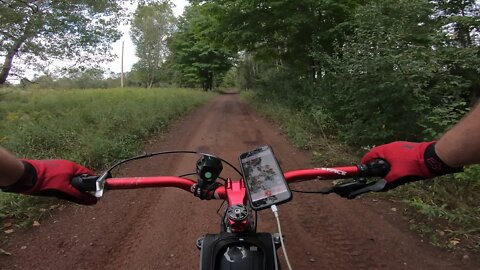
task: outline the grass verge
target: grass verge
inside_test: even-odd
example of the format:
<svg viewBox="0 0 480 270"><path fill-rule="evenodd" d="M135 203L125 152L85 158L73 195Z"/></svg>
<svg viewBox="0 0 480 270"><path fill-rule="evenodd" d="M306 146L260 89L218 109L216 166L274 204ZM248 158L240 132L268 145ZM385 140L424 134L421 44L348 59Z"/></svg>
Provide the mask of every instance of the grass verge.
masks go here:
<svg viewBox="0 0 480 270"><path fill-rule="evenodd" d="M311 117L301 110L295 110L288 107L281 103L277 102L273 99L267 99L258 95L253 91L242 91L241 96L255 108L264 117L278 125L291 142L297 147L311 152L313 161L321 163L324 166L330 166L352 164L358 162L358 158L350 148L335 139L324 132L324 129L319 121L312 120Z"/></svg>
<svg viewBox="0 0 480 270"><path fill-rule="evenodd" d="M43 159L58 158L71 160L98 171L115 160L126 158L139 150L151 135L166 131L169 124L212 98L214 94L185 89L131 89L83 90L36 90L32 91L18 90L3 90L0 94L0 144L20 157L35 159ZM8 232L12 229L26 227L49 213L51 209L58 207L58 200L4 193L0 193L0 220L3 224L4 230Z"/></svg>
<svg viewBox="0 0 480 270"><path fill-rule="evenodd" d="M465 249L480 252L480 209L478 205L480 190L480 181L476 178L480 173L480 166L470 166L462 173L441 177L433 181L424 181L406 185L386 193L379 193L364 195L379 197L402 204L405 210L403 212L410 222L410 227L428 239L434 245L450 249ZM312 115L301 109L288 106L285 101L274 97L266 97L253 91L242 91L241 96L255 107L263 116L279 125L291 142L296 146L311 152L313 161L323 166L341 165L358 163L364 150L353 149L340 142L324 131L323 125L328 125L317 120L326 118Z"/></svg>

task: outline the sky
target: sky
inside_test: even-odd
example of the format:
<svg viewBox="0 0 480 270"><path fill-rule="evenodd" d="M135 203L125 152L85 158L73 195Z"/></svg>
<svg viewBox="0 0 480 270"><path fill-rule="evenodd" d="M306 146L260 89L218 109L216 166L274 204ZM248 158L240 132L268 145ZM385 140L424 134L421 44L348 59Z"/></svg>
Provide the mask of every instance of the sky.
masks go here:
<svg viewBox="0 0 480 270"><path fill-rule="evenodd" d="M122 41L124 41L124 72L130 71L134 63L138 62L138 59L135 54L135 48L129 35L130 25L122 25L118 27L123 33L123 37L112 45L112 50L117 56L116 60L112 62L102 65L106 68L116 73L121 73L121 53ZM173 12L176 17L180 16L183 12L184 8L189 2L186 0L174 0L170 1L175 5ZM128 8L134 11L136 7L136 4L130 4Z"/></svg>

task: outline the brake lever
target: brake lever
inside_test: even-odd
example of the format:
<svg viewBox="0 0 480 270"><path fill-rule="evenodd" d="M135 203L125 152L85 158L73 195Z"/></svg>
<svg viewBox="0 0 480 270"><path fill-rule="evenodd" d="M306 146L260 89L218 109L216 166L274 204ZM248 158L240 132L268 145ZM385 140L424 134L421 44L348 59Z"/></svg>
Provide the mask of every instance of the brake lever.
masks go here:
<svg viewBox="0 0 480 270"><path fill-rule="evenodd" d="M106 171L97 179L95 185L96 183L95 197L100 198L103 196L105 183L107 178L111 178L112 176L110 171Z"/></svg>
<svg viewBox="0 0 480 270"><path fill-rule="evenodd" d="M382 179L375 181L369 182L367 183L365 179L354 179L356 180L345 183L342 183L329 188L332 190L328 193L335 193L342 197L349 199L354 199L355 197L364 193L373 192L377 192L383 190L387 184L386 180Z"/></svg>
<svg viewBox="0 0 480 270"><path fill-rule="evenodd" d="M387 183L388 182L384 179L379 179L379 180L369 183L368 185L361 189L357 190L353 192L346 198L351 199L352 199L361 194L371 192L377 192L382 191L385 187Z"/></svg>
<svg viewBox="0 0 480 270"><path fill-rule="evenodd" d="M352 190L356 190L357 189L365 186L366 180L363 178L357 178L359 179L355 179L352 181L342 181L333 185L329 187L324 188L317 192L316 193L326 194L335 193L341 196L342 197L348 197Z"/></svg>
<svg viewBox="0 0 480 270"><path fill-rule="evenodd" d="M90 191L94 192L95 196L95 197L100 198L103 196L104 188L106 179L112 177L110 171L105 171L102 175L98 176L93 176L86 174L78 175L72 178L70 182L72 186L81 191Z"/></svg>

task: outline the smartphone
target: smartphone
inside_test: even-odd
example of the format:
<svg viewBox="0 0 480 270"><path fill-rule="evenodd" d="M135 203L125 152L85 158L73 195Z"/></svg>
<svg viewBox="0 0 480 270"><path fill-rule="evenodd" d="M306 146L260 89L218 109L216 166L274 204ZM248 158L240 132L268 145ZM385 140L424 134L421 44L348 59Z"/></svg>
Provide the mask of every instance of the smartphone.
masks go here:
<svg viewBox="0 0 480 270"><path fill-rule="evenodd" d="M267 208L273 205L278 205L286 202L292 199L292 194L286 181L283 173L278 163L270 146L263 146L240 155L240 160L241 168L246 186L251 206L255 210L259 210Z"/></svg>

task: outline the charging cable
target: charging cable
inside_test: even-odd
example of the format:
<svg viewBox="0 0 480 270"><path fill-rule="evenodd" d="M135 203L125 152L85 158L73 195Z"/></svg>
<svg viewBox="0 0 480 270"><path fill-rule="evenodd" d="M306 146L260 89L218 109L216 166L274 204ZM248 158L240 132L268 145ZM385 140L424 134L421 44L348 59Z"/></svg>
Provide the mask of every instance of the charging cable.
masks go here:
<svg viewBox="0 0 480 270"><path fill-rule="evenodd" d="M283 240L283 235L281 229L280 221L279 218L278 209L276 205L272 205L271 208L272 211L276 219L279 233L281 244L285 259L286 262L289 270L292 270L288 256L286 250Z"/></svg>

